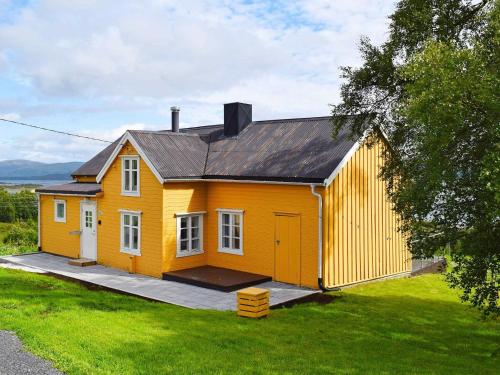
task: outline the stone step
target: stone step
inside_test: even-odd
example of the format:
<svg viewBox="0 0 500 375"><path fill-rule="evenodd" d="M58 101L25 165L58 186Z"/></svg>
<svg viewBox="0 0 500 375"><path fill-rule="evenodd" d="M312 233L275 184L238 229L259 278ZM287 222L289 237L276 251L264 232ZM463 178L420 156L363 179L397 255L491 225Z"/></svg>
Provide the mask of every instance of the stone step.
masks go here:
<svg viewBox="0 0 500 375"><path fill-rule="evenodd" d="M68 261L68 264L75 266L83 267L92 266L97 264L98 263L94 260L83 258L79 258L77 259L72 259Z"/></svg>

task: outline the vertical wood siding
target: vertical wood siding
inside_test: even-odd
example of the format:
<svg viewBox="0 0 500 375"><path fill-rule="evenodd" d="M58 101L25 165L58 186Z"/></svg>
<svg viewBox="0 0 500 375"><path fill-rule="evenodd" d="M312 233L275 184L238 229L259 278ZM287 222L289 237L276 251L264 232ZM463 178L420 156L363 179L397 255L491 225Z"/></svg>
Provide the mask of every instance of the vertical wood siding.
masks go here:
<svg viewBox="0 0 500 375"><path fill-rule="evenodd" d="M384 144L380 141L370 149L364 144L342 169L336 178L324 191L324 228L323 232L324 256L324 279L327 286L340 286L404 272L411 270L411 258L402 234L398 230L398 216L392 209L387 197L384 183L378 176L383 160L380 155Z"/></svg>

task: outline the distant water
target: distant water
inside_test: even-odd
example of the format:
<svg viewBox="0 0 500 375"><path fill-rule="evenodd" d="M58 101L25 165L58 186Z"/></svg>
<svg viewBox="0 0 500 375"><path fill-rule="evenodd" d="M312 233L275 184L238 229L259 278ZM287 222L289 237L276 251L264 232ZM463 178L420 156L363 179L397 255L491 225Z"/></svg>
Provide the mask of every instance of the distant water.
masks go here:
<svg viewBox="0 0 500 375"><path fill-rule="evenodd" d="M34 185L39 185L43 186L54 185L63 184L73 182L70 180L23 180L19 179L21 180L12 180L4 181L0 180L0 184L5 185L23 185L27 184Z"/></svg>

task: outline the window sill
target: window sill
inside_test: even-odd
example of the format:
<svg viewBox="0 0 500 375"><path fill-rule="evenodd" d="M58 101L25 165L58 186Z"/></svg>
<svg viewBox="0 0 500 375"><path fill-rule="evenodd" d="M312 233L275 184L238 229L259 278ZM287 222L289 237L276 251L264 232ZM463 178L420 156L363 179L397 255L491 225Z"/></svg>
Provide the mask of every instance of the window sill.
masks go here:
<svg viewBox="0 0 500 375"><path fill-rule="evenodd" d="M122 196L139 197L140 197L140 193L138 192L126 192L122 191L121 194Z"/></svg>
<svg viewBox="0 0 500 375"><path fill-rule="evenodd" d="M219 248L217 252L224 253L235 255L243 256L243 252L242 250L228 249L223 248Z"/></svg>
<svg viewBox="0 0 500 375"><path fill-rule="evenodd" d="M54 219L54 222L59 223L66 223L66 219Z"/></svg>
<svg viewBox="0 0 500 375"><path fill-rule="evenodd" d="M202 250L198 251L194 251L187 253L178 253L176 254L176 258L182 258L192 256L200 255L204 253L204 251Z"/></svg>
<svg viewBox="0 0 500 375"><path fill-rule="evenodd" d="M120 248L120 252L128 255L141 256L141 254L140 250L121 249Z"/></svg>

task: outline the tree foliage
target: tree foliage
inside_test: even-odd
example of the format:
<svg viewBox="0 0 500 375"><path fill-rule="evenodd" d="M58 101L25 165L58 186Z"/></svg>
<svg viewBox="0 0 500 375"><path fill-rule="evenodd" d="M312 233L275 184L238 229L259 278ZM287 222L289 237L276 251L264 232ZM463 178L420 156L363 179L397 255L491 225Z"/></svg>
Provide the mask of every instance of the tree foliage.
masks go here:
<svg viewBox="0 0 500 375"><path fill-rule="evenodd" d="M343 76L347 81L341 88L342 103L333 107L333 115L358 114L351 129L352 135L358 137L363 133L365 120L370 116L372 126L380 126L388 133L391 150L383 155L387 162L381 174L386 181L389 195L397 212L403 217L403 230L407 233L414 257L430 256L438 249L448 244L453 248L454 267L447 277L451 286L462 289L462 298L487 313L499 314L500 245L499 225L500 215L500 143L499 73L500 37L499 30L500 8L498 1L417 0L401 0L391 18L390 33L387 42L380 47L374 46L366 39L361 40L361 51L364 62L360 68L343 68ZM341 122L334 119L334 132L338 132Z"/></svg>
<svg viewBox="0 0 500 375"><path fill-rule="evenodd" d="M0 187L0 222L29 221L37 220L37 199L35 194L27 190L23 190L14 194L10 194L4 189Z"/></svg>

